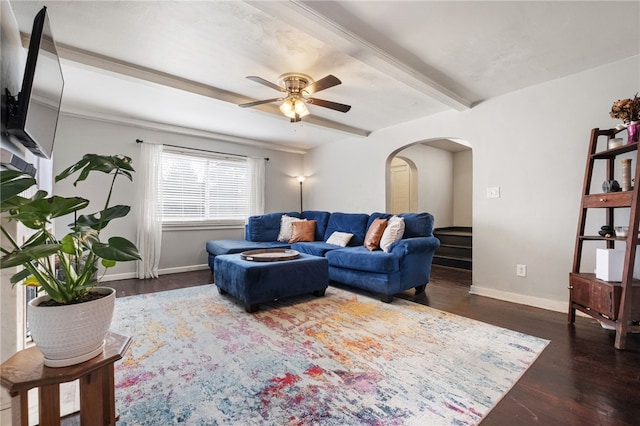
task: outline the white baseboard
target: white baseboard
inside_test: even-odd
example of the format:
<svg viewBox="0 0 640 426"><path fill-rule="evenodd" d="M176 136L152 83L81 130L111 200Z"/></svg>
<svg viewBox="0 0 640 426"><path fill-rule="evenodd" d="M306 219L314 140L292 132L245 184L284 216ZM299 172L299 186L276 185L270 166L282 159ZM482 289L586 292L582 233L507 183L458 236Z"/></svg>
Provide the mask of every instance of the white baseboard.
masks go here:
<svg viewBox="0 0 640 426"><path fill-rule="evenodd" d="M209 269L208 264L203 264L199 265L191 265L187 266L170 268L160 269L157 274L162 275L187 272ZM130 272L129 273L125 273L105 275L101 280L101 282L105 282L112 281L137 278L137 272Z"/></svg>
<svg viewBox="0 0 640 426"><path fill-rule="evenodd" d="M530 296L514 293L502 291L484 287L480 287L476 285L471 285L469 292L471 294L488 297L496 299L524 305L540 308L553 311L566 313L568 310L568 297L566 302L559 301Z"/></svg>
<svg viewBox="0 0 640 426"><path fill-rule="evenodd" d="M187 272L210 269L209 268L208 264L203 264L199 265L193 265L180 267L170 268L166 268L158 271L159 275L171 274Z"/></svg>
<svg viewBox="0 0 640 426"><path fill-rule="evenodd" d="M113 281L127 279L137 278L137 273L133 272L129 272L131 273L112 274L106 275L100 279L101 284L102 283L104 282Z"/></svg>

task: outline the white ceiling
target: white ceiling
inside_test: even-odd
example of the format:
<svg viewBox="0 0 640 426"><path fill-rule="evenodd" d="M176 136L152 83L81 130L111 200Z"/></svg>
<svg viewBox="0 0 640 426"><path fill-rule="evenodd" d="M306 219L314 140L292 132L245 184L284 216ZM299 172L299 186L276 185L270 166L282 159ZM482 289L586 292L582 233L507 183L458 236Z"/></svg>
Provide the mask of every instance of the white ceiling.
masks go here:
<svg viewBox="0 0 640 426"><path fill-rule="evenodd" d="M150 122L203 131L241 142L253 141L270 146L302 152L318 145L354 136L365 138L370 132L444 111L461 111L493 97L622 59L640 54L640 1L510 1L408 1L291 1L118 1L11 1L21 32L30 33L34 15L45 3L61 58L65 83L63 111L140 123ZM317 80L331 73L342 80L342 84L318 93L314 97L353 105L347 114L311 105L311 114L300 123L290 123L273 104L249 109L238 108L238 103L279 97L276 91L244 78L254 74L274 83L285 72L301 72Z"/></svg>

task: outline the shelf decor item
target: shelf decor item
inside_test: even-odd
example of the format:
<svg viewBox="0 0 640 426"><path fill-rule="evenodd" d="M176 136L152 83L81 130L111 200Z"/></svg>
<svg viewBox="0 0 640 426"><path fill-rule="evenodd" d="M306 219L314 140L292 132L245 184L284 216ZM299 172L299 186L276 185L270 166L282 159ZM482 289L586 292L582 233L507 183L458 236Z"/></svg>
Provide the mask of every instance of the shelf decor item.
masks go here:
<svg viewBox="0 0 640 426"><path fill-rule="evenodd" d="M636 143L640 141L640 121L634 121L629 124L627 128L628 138L628 143Z"/></svg>
<svg viewBox="0 0 640 426"><path fill-rule="evenodd" d="M136 245L123 237L111 236L106 243L100 240L100 233L112 220L126 216L130 210L129 206L121 205L109 206L117 176L123 176L132 181L133 170L130 157L88 154L55 177L56 182L80 172L73 184L83 181L93 172L101 172L112 176L111 184L102 187L106 200L102 210L89 214L79 214L89 204L89 200L79 197L49 196L46 191L37 190L29 199L19 195L38 184L33 176L14 170L0 170L0 210L7 219L17 221L34 232L23 242L18 242L4 226L0 227L5 244L1 247L0 268L23 267L9 279L13 286L22 281L24 285L37 286L47 294L30 301L27 311L31 333L36 346L43 353L45 366L62 367L83 362L101 353L111 321L115 299L114 289L96 286L99 280L97 276L99 260L105 269L115 266L116 262L141 260ZM59 239L52 228L52 219L73 214L69 227L71 231ZM90 335L82 335L84 329L89 329Z"/></svg>
<svg viewBox="0 0 640 426"><path fill-rule="evenodd" d="M608 149L614 149L622 146L623 144L623 139L621 138L613 138L609 140L608 145Z"/></svg>
<svg viewBox="0 0 640 426"><path fill-rule="evenodd" d="M631 100L631 98L619 100L613 103L610 113L611 118L621 119L626 126L628 135L627 143L637 143L640 139L640 99L637 92Z"/></svg>
<svg viewBox="0 0 640 426"><path fill-rule="evenodd" d="M615 180L605 180L602 185L603 192L607 193L612 192L619 192L622 190L619 183Z"/></svg>
<svg viewBox="0 0 640 426"><path fill-rule="evenodd" d="M622 191L631 191L631 159L621 159L622 169Z"/></svg>

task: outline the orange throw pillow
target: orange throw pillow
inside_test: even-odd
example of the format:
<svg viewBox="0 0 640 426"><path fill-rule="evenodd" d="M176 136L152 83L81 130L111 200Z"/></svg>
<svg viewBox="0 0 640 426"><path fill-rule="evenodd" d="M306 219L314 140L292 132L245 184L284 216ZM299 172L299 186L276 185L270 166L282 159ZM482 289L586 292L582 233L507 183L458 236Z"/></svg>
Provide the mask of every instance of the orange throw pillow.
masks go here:
<svg viewBox="0 0 640 426"><path fill-rule="evenodd" d="M366 234L364 242L364 246L371 251L373 251L380 248L380 241L384 231L387 225L388 220L381 218L376 218L372 223L369 228Z"/></svg>
<svg viewBox="0 0 640 426"><path fill-rule="evenodd" d="M306 221L294 222L291 225L292 227L291 238L288 243L303 242L311 242L315 240L315 236L316 220L304 220Z"/></svg>

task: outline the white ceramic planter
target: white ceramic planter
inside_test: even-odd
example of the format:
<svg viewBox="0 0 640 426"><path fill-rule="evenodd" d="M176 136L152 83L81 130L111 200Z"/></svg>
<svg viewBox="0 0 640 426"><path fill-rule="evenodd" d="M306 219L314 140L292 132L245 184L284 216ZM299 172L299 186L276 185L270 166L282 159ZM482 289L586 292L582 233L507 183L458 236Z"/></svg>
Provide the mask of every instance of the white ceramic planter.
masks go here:
<svg viewBox="0 0 640 426"><path fill-rule="evenodd" d="M51 298L47 295L38 297L29 302L27 311L29 326L33 340L44 356L44 365L50 367L63 367L80 363L89 360L102 352L105 338L111 324L115 303L115 290L107 287L95 287L91 291L108 295L88 302L63 306L43 307L37 306L43 301Z"/></svg>

